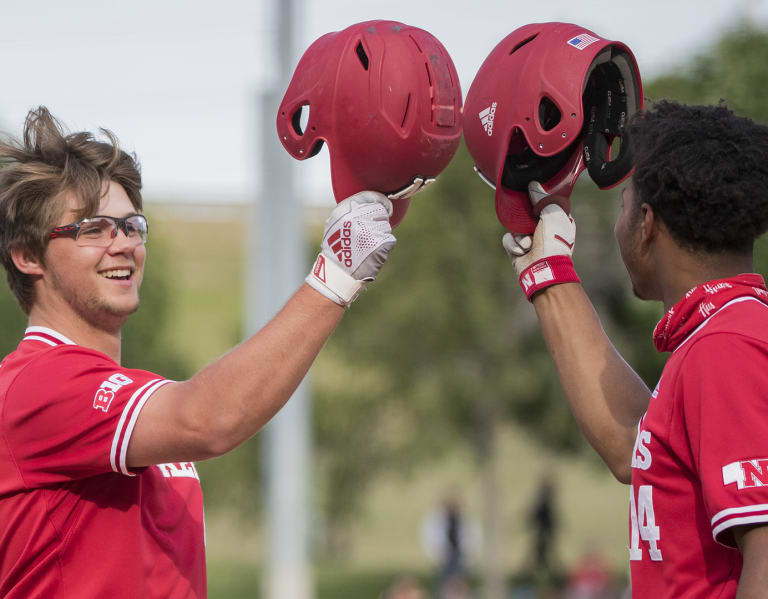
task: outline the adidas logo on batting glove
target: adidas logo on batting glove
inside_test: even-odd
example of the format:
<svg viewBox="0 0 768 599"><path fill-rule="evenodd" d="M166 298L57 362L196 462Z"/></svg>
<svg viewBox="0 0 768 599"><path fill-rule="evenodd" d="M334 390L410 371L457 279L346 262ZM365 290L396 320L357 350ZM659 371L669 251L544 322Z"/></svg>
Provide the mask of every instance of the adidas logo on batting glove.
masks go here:
<svg viewBox="0 0 768 599"><path fill-rule="evenodd" d="M320 251L313 268L305 280L309 285L339 305L348 306L362 290L366 283L374 280L396 241L391 232L389 217L392 212L392 204L388 198L378 192L364 191L347 198L336 206L326 221Z"/></svg>

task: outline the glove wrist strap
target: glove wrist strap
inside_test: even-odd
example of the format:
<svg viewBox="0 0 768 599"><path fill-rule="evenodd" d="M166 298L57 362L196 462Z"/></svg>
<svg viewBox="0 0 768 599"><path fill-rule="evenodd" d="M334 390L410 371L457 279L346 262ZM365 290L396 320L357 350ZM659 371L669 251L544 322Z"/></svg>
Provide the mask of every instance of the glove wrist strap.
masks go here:
<svg viewBox="0 0 768 599"><path fill-rule="evenodd" d="M538 260L520 273L519 282L529 302L535 293L549 286L569 282L581 282L575 271L571 257L563 255L557 255Z"/></svg>
<svg viewBox="0 0 768 599"><path fill-rule="evenodd" d="M320 252L311 271L305 280L309 285L339 305L348 306L358 295L365 286L365 282L354 279L347 271Z"/></svg>

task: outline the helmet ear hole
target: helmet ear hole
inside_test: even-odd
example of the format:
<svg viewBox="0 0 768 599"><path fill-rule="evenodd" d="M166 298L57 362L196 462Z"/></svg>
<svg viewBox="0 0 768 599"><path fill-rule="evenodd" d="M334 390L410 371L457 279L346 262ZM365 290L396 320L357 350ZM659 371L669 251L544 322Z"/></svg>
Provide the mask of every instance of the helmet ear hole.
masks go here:
<svg viewBox="0 0 768 599"><path fill-rule="evenodd" d="M544 131L548 131L556 127L561 120L562 116L561 112L552 100L546 96L543 96L540 101L538 113L539 123L541 127Z"/></svg>
<svg viewBox="0 0 768 599"><path fill-rule="evenodd" d="M307 157L312 157L316 155L321 151L324 144L323 140L322 139L318 139L316 143L315 143Z"/></svg>
<svg viewBox="0 0 768 599"><path fill-rule="evenodd" d="M291 120L292 126L296 134L300 136L303 136L309 121L310 109L309 104L300 105L293 114Z"/></svg>
<svg viewBox="0 0 768 599"><path fill-rule="evenodd" d="M543 183L547 182L565 167L574 150L577 140L564 150L552 156L546 157L538 156L528 144L524 134L521 130L516 128L511 136L501 178L501 182L504 187L512 191L527 193L528 182L535 180Z"/></svg>

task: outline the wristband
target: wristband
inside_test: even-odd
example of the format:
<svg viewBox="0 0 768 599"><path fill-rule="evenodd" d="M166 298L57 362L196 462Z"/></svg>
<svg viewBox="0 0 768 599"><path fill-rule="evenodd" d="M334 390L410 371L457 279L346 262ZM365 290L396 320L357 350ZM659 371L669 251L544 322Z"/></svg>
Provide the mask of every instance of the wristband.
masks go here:
<svg viewBox="0 0 768 599"><path fill-rule="evenodd" d="M555 255L537 261L524 270L519 277L519 282L529 302L535 293L549 286L569 282L581 282L575 271L571 257L564 255Z"/></svg>
<svg viewBox="0 0 768 599"><path fill-rule="evenodd" d="M365 286L364 281L357 280L333 260L327 258L321 251L311 271L305 280L309 285L339 305L346 306L353 301Z"/></svg>

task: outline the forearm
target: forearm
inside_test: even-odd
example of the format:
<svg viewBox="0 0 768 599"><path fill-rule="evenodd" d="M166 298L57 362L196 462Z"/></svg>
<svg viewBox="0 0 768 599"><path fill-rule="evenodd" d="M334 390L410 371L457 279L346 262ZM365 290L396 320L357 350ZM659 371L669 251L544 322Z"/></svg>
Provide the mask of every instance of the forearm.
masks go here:
<svg viewBox="0 0 768 599"><path fill-rule="evenodd" d="M637 424L647 407L650 395L649 389L618 353L606 335L592 305L580 284L569 283L549 287L534 296L533 302L547 345L558 370L559 377L574 416L585 436L620 481L628 482Z"/></svg>

